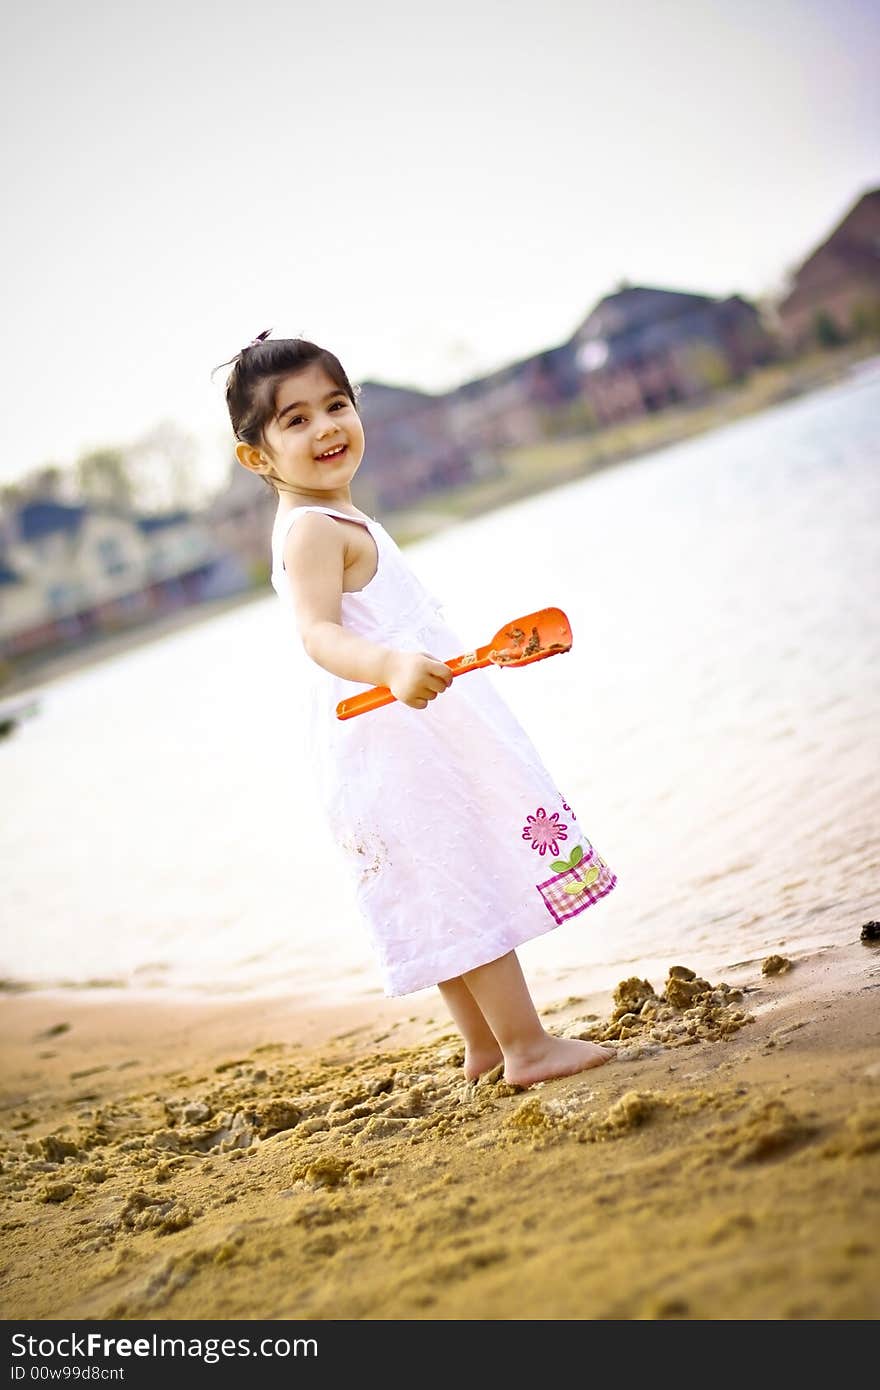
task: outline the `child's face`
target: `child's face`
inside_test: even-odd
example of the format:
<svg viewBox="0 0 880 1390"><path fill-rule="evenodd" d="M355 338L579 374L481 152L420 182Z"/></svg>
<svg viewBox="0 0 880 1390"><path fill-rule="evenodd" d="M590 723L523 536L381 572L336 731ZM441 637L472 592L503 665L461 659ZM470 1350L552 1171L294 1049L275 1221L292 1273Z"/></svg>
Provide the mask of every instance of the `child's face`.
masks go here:
<svg viewBox="0 0 880 1390"><path fill-rule="evenodd" d="M276 390L276 417L263 430L273 474L293 492L319 494L345 492L362 461L365 443L363 429L357 411L346 393L336 385L323 367L315 364L286 377Z"/></svg>

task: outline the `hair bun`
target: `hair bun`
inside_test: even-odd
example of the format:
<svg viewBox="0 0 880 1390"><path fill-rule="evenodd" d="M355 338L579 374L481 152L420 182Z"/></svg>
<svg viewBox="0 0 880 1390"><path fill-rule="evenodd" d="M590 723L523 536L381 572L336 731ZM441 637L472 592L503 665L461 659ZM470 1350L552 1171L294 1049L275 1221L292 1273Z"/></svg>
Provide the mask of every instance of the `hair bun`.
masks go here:
<svg viewBox="0 0 880 1390"><path fill-rule="evenodd" d="M253 340L240 350L242 354L251 348L256 346L268 338L272 330L271 329L265 330L256 336Z"/></svg>

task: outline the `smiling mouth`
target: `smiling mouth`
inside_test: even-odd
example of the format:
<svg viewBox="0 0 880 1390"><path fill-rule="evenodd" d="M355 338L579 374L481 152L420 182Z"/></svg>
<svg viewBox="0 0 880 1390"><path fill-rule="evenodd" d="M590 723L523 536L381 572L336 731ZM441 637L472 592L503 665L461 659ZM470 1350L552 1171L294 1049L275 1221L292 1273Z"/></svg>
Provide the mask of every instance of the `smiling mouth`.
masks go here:
<svg viewBox="0 0 880 1390"><path fill-rule="evenodd" d="M342 456L348 447L344 444L340 444L325 452L316 456L317 461L332 461Z"/></svg>

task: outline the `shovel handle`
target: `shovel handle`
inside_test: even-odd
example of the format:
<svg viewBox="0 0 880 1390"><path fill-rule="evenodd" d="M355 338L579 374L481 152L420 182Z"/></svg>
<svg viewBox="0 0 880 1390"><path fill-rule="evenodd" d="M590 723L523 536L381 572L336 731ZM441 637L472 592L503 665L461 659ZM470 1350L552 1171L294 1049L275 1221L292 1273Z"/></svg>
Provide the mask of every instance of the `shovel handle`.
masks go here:
<svg viewBox="0 0 880 1390"><path fill-rule="evenodd" d="M342 720L380 707L390 703L395 702L396 698L387 687L378 686L337 703L336 711L337 717Z"/></svg>
<svg viewBox="0 0 880 1390"><path fill-rule="evenodd" d="M387 686L377 686L339 702L336 708L336 715L341 721L394 702L396 698ZM443 663L451 669L453 677L491 664L487 655L489 648L485 647L450 659Z"/></svg>

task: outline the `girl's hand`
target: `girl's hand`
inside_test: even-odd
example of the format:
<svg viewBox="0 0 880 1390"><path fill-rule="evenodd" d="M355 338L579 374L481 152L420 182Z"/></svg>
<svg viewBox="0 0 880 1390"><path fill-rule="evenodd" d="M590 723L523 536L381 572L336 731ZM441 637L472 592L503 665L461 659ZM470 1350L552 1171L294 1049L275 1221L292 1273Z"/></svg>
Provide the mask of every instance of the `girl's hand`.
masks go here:
<svg viewBox="0 0 880 1390"><path fill-rule="evenodd" d="M414 708L421 709L426 707L428 702L447 689L453 680L453 673L447 665L427 653L395 652L389 660L386 684L398 701Z"/></svg>

